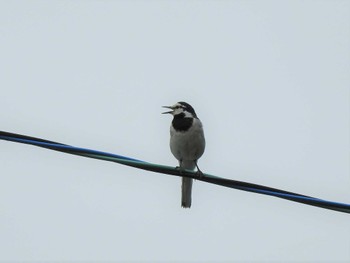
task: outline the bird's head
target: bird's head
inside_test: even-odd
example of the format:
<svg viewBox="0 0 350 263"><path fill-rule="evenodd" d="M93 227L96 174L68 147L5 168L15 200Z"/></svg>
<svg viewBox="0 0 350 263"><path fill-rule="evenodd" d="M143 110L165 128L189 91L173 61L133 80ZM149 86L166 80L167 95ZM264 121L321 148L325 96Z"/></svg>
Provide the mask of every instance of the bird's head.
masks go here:
<svg viewBox="0 0 350 263"><path fill-rule="evenodd" d="M178 102L172 106L163 106L163 108L167 108L172 110L171 111L163 112L163 114L171 114L174 116L183 115L183 117L188 118L197 118L197 116L192 106L185 102Z"/></svg>

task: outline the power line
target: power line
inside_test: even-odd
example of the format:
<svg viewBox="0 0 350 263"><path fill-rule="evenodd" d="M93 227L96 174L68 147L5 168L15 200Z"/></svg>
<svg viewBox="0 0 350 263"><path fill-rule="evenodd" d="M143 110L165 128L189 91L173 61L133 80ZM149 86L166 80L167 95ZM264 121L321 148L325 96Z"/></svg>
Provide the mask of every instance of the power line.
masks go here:
<svg viewBox="0 0 350 263"><path fill-rule="evenodd" d="M146 162L132 158L115 154L72 146L56 142L34 137L1 131L0 132L0 139L15 142L32 145L44 148L66 153L85 157L114 162L140 169L177 176L190 177L205 182L236 189L260 194L272 196L292 201L345 213L350 213L350 205L343 203L329 201L278 189L256 184L233 180L219 177L204 173L200 178L197 173L188 170L182 171L173 167L155 164Z"/></svg>

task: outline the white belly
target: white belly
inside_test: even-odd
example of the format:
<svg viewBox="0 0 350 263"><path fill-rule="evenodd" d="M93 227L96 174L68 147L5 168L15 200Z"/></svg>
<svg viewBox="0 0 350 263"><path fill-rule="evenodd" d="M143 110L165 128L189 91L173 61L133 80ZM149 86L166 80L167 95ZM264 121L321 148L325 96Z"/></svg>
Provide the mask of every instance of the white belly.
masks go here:
<svg viewBox="0 0 350 263"><path fill-rule="evenodd" d="M193 161L197 160L201 157L204 152L205 146L205 140L201 122L197 119L194 119L192 127L188 131L184 132L179 132L175 131L172 125L170 131L171 136L170 141L170 145L171 151L175 158L182 161Z"/></svg>

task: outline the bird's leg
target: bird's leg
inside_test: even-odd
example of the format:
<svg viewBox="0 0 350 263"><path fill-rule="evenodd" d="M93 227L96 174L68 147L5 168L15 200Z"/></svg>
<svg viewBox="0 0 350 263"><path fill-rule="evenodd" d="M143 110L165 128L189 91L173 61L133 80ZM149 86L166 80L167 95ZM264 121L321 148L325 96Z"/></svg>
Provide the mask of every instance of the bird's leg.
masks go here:
<svg viewBox="0 0 350 263"><path fill-rule="evenodd" d="M197 160L195 160L195 164L197 168L197 173L196 173L200 179L201 178L203 177L203 173L200 169L197 163Z"/></svg>
<svg viewBox="0 0 350 263"><path fill-rule="evenodd" d="M183 170L181 166L182 160L179 160L179 166L177 166L174 168L180 172L180 173L181 175Z"/></svg>

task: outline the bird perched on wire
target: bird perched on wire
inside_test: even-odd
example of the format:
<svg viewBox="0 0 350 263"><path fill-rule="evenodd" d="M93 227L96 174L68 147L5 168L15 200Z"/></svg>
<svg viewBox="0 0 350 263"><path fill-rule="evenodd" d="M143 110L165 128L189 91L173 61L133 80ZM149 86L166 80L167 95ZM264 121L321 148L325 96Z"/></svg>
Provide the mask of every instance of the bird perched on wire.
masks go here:
<svg viewBox="0 0 350 263"><path fill-rule="evenodd" d="M193 170L197 167L198 174L202 173L198 167L197 162L204 152L205 148L205 141L203 129L201 121L198 118L192 106L185 102L179 102L171 106L164 106L162 107L172 109L164 114L168 113L173 115L173 119L170 128L170 148L172 153L179 162L179 168L184 169ZM187 208L191 207L192 178L188 178L182 177L182 199L181 203L182 207Z"/></svg>

